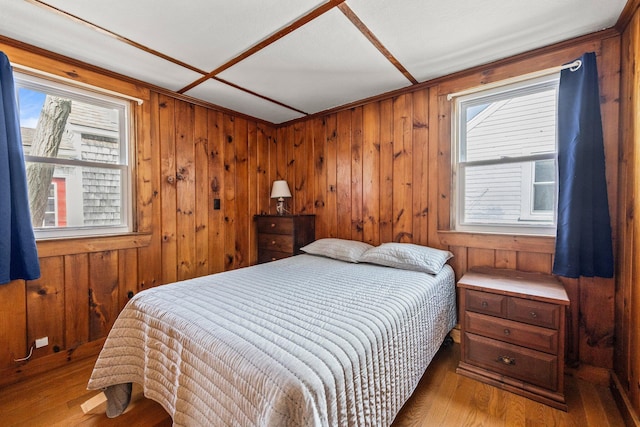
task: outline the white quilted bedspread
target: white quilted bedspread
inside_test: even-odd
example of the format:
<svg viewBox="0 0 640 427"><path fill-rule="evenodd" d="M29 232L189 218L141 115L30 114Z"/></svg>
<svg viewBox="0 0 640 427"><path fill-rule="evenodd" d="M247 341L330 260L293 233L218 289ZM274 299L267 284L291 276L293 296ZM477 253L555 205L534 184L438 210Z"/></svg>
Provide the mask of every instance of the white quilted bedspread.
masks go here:
<svg viewBox="0 0 640 427"><path fill-rule="evenodd" d="M116 321L95 366L88 388L95 389L131 382L142 384L145 396L161 403L178 426L388 426L415 388L444 337L456 323L454 273L448 265L436 276L422 273L364 264L353 264L310 255L300 255L288 259L162 286L139 293L129 302Z"/></svg>

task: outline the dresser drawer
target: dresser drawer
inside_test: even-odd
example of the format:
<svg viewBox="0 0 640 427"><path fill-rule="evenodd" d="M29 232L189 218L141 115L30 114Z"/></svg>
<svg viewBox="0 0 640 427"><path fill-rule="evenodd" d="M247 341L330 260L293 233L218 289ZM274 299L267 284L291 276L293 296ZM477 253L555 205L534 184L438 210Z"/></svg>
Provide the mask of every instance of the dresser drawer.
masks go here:
<svg viewBox="0 0 640 427"><path fill-rule="evenodd" d="M272 216L268 217L257 217L257 230L259 234L263 233L274 234L281 234L292 235L294 230L294 220L290 217L281 217Z"/></svg>
<svg viewBox="0 0 640 427"><path fill-rule="evenodd" d="M464 357L467 362L491 371L532 384L551 390L556 390L558 385L558 358L552 355L469 333L465 333L464 337L465 345L465 352Z"/></svg>
<svg viewBox="0 0 640 427"><path fill-rule="evenodd" d="M518 321L549 328L558 329L561 307L558 305L518 298L509 298L508 305L508 318L512 320Z"/></svg>
<svg viewBox="0 0 640 427"><path fill-rule="evenodd" d="M294 246L294 240L292 235L268 234L260 234L258 237L258 247L265 250L272 251L287 252L290 256L293 252Z"/></svg>
<svg viewBox="0 0 640 427"><path fill-rule="evenodd" d="M471 290L466 290L465 298L466 300L466 309L471 311L488 314L501 317L506 317L507 313L507 296L489 293Z"/></svg>
<svg viewBox="0 0 640 427"><path fill-rule="evenodd" d="M472 312L466 311L464 319L464 325L467 332L492 338L552 354L557 354L558 350L558 332L554 330L507 320Z"/></svg>

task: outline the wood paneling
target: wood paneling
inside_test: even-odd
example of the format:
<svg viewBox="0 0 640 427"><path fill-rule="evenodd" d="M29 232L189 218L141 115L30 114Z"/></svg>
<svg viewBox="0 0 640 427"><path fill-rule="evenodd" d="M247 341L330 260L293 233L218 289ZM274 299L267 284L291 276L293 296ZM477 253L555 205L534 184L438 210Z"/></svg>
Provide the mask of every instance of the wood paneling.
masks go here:
<svg viewBox="0 0 640 427"><path fill-rule="evenodd" d="M118 255L118 251L105 251L89 254L89 339L91 341L106 337L114 322L119 312L119 299Z"/></svg>
<svg viewBox="0 0 640 427"><path fill-rule="evenodd" d="M64 257L65 281L65 348L74 348L89 341L89 271L88 254L78 254L76 255L69 255ZM133 273L133 279L138 277Z"/></svg>
<svg viewBox="0 0 640 427"><path fill-rule="evenodd" d="M26 341L27 331L26 312L26 302L25 281L21 280L16 280L1 286L0 289L0 367L13 366L15 365L14 359L23 358L28 355L29 350Z"/></svg>
<svg viewBox="0 0 640 427"><path fill-rule="evenodd" d="M211 207L214 199L219 199L221 207L219 210L209 210L208 223L209 231L208 242L209 246L208 253L209 273L219 272L224 270L224 257L220 255L224 253L225 230L224 211L226 204L223 199L225 193L224 180L224 157L223 116L221 112L209 111L207 116L208 120L208 159L209 183Z"/></svg>
<svg viewBox="0 0 640 427"><path fill-rule="evenodd" d="M362 240L373 245L378 245L380 242L380 233L379 228L380 214L380 106L377 102L372 104L368 104L363 107L363 144L362 163L368 166L363 168L362 179L362 188L363 196L362 215L363 221Z"/></svg>
<svg viewBox="0 0 640 427"><path fill-rule="evenodd" d="M161 167L160 174L161 178L160 187L161 221L159 226L162 238L161 258L162 262L162 281L169 283L177 280L177 248L176 231L177 227L176 204L176 198L177 192L176 187L175 122L175 105L177 101L167 96L159 95L158 135L160 142L159 156L161 160Z"/></svg>
<svg viewBox="0 0 640 427"><path fill-rule="evenodd" d="M40 279L26 282L27 302L27 344L32 345L37 338L48 337L49 346L34 350L34 356L43 356L65 347L64 342L65 289L63 257L44 258L41 262L42 271L47 271L47 275L43 275Z"/></svg>
<svg viewBox="0 0 640 427"><path fill-rule="evenodd" d="M176 131L174 144L175 148L174 154L175 158L175 193L176 225L175 232L177 255L177 280L185 280L194 277L195 265L195 255L196 231L194 213L195 215L196 177L198 172L195 168L195 148L194 129L195 125L194 112L194 106L184 102L177 102L175 106L174 124Z"/></svg>
<svg viewBox="0 0 640 427"><path fill-rule="evenodd" d="M202 107L196 107L194 117L194 167L196 174L194 178L195 192L194 213L195 241L194 268L193 273L195 277L203 276L209 273L209 223L209 211L213 209L213 205L209 193L209 188L208 125L208 113L206 109Z"/></svg>

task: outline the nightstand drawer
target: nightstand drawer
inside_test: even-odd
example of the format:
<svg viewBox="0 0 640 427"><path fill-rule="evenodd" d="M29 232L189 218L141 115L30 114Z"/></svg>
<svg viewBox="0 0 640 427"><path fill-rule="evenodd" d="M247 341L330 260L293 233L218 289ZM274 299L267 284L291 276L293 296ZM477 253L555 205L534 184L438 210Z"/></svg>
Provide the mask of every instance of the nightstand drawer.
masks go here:
<svg viewBox="0 0 640 427"><path fill-rule="evenodd" d="M258 255L258 263L262 263L269 262L289 257L292 255L287 252L283 252L267 250L261 250Z"/></svg>
<svg viewBox="0 0 640 427"><path fill-rule="evenodd" d="M461 359L456 372L528 397L562 410L567 410L564 388L565 311L569 300L562 283L552 275L486 267L478 267L465 273L458 282L460 293Z"/></svg>
<svg viewBox="0 0 640 427"><path fill-rule="evenodd" d="M551 304L518 298L509 298L508 305L508 318L512 320L518 321L549 328L557 329L559 326L560 311L561 307L555 304Z"/></svg>
<svg viewBox="0 0 640 427"><path fill-rule="evenodd" d="M489 293L471 290L466 290L466 309L471 311L503 317L506 317L507 313L507 296Z"/></svg>
<svg viewBox="0 0 640 427"><path fill-rule="evenodd" d="M303 253L300 248L310 243L315 239L315 215L256 215L254 217L256 221L258 254L258 263L267 262Z"/></svg>
<svg viewBox="0 0 640 427"><path fill-rule="evenodd" d="M480 367L548 389L557 390L558 359L556 356L468 333L464 334L465 347L465 361Z"/></svg>
<svg viewBox="0 0 640 427"><path fill-rule="evenodd" d="M290 217L284 217L271 216L267 217L257 217L257 230L259 234L263 233L274 234L279 234L292 235L294 230L294 220Z"/></svg>
<svg viewBox="0 0 640 427"><path fill-rule="evenodd" d="M557 354L558 350L558 332L554 330L507 320L472 312L466 311L464 321L465 330L471 333L488 337L552 354Z"/></svg>
<svg viewBox="0 0 640 427"><path fill-rule="evenodd" d="M287 252L291 255L293 251L294 245L293 235L269 234L260 234L258 237L258 246L259 248L271 251Z"/></svg>

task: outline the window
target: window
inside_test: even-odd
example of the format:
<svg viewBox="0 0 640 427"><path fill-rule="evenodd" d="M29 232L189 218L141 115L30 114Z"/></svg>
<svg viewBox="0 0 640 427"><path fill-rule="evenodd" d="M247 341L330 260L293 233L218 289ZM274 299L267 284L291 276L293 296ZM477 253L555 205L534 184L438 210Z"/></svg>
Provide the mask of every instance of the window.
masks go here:
<svg viewBox="0 0 640 427"><path fill-rule="evenodd" d="M22 140L25 158L32 224L37 238L114 234L131 231L131 199L128 135L129 101L98 94L55 82L17 73L16 82Z"/></svg>
<svg viewBox="0 0 640 427"><path fill-rule="evenodd" d="M455 102L454 193L453 223L456 230L464 231L551 235L555 233L555 216L557 201L556 132L558 75L554 75L457 97Z"/></svg>

